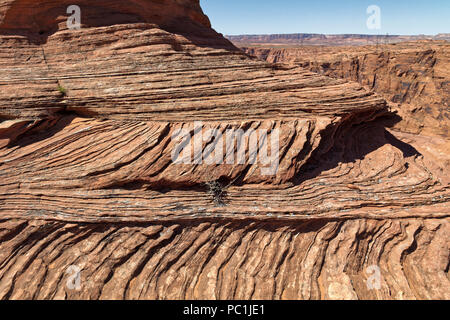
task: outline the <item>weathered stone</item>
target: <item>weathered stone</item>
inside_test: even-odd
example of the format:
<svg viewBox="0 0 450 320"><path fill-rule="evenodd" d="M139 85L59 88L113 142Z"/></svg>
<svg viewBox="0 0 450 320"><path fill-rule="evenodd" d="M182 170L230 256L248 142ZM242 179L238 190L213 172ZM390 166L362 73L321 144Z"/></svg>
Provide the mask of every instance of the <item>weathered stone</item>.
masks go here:
<svg viewBox="0 0 450 320"><path fill-rule="evenodd" d="M1 0L0 7L0 94L0 196L0 299L400 299L448 299L449 190L446 139L439 137L428 140L420 136L385 129L390 115L386 101L360 85L314 73L303 68L266 63L247 56L211 28L197 1L96 1L79 1L82 11L89 14L80 31L64 28L66 2ZM212 128L223 134L230 129L266 129L269 141L279 129L280 164L275 175L260 174L265 165L247 160L242 164L173 163L172 154L177 145L172 136L180 128L199 136ZM370 290L368 282L373 265L380 269L379 290ZM75 268L81 271L80 291L66 284ZM31 16L38 11L37 27L18 15ZM218 202L209 184L222 189ZM203 153L213 142L207 139L200 146ZM205 124L201 130L194 129L198 122Z"/></svg>

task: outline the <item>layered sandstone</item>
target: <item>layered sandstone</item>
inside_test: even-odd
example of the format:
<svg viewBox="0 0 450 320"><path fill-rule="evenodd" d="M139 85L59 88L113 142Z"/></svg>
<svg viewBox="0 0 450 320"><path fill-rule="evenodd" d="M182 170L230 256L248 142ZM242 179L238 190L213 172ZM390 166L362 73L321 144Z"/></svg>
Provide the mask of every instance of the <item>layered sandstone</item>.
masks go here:
<svg viewBox="0 0 450 320"><path fill-rule="evenodd" d="M414 135L389 131L385 126L393 120L385 100L358 84L317 74L301 67L272 64L248 57L212 29L196 1L118 1L80 2L81 10L89 15L80 31L64 28L66 2L5 0L0 1L0 102L0 297L4 299L81 299L318 299L449 298L448 261L449 169L441 162L446 153L445 139L436 137L428 147ZM205 136L210 128L223 135L230 129L265 130L268 142L278 137L279 157L275 174L264 174L265 164L252 162L250 140L245 140L246 156L244 163L173 162L177 141L172 138L181 129L202 137L200 149L192 148L192 160L218 152L216 140ZM81 290L72 290L67 285L69 266L81 268ZM381 272L380 289L371 291L367 284L370 266L378 266ZM20 12L30 13L39 6L38 28L14 17ZM223 201L217 203L207 186L214 181L223 187Z"/></svg>
<svg viewBox="0 0 450 320"><path fill-rule="evenodd" d="M450 63L450 45L448 41L421 41L390 45L371 46L357 47L313 47L309 46L284 48L244 48L248 53L273 63L278 62L301 66L315 72L337 78L341 78L357 82L387 99L392 109L396 111L403 120L394 126L399 130L412 133L422 133L426 135L440 135L448 138L449 132L450 75L448 67Z"/></svg>

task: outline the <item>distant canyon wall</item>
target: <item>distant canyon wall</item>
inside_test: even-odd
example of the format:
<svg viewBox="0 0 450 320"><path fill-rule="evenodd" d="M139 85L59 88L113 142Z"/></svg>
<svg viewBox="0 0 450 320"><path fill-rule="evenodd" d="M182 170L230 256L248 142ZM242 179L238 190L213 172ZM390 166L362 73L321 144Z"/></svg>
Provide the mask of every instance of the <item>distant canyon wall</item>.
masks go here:
<svg viewBox="0 0 450 320"><path fill-rule="evenodd" d="M276 45L280 46L285 45L311 45L334 46L358 45L383 44L389 44L409 41L428 40L450 40L450 34L446 33L435 35L397 35L381 34L377 35L359 34L331 34L296 33L294 34L279 34L257 35L234 35L226 36L227 38L238 46L253 45Z"/></svg>
<svg viewBox="0 0 450 320"><path fill-rule="evenodd" d="M448 67L450 60L450 44L445 41L423 41L381 46L347 47L316 47L312 46L284 48L256 47L243 49L249 54L272 63L285 63L301 66L315 72L336 78L341 78L358 82L367 88L381 95L389 101L392 108L398 112L403 120L395 126L400 130L412 133L434 134L447 136L449 131L450 75Z"/></svg>

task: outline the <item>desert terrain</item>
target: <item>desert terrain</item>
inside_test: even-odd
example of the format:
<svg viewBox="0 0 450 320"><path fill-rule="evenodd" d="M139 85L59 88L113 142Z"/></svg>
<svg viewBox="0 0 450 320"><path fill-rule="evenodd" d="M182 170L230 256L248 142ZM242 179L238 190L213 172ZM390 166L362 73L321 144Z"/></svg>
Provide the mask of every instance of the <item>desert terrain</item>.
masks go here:
<svg viewBox="0 0 450 320"><path fill-rule="evenodd" d="M262 43L255 47L236 45L213 29L198 0L104 1L77 0L84 14L80 30L68 30L66 9L73 1L27 0L0 0L0 107L0 299L374 299L449 299L450 169L449 120L449 43L445 40L425 39L388 44L350 46L290 45L285 49ZM253 150L250 135L243 139L244 161L208 161L209 155L234 157L234 152L217 142L231 130L266 133ZM173 159L179 132L186 132L195 142L180 164ZM271 155L270 162L252 161L253 152L259 155L266 149ZM80 270L79 287L70 287L71 270ZM379 285L370 286L374 269L379 270ZM275 163L276 171L266 170Z"/></svg>

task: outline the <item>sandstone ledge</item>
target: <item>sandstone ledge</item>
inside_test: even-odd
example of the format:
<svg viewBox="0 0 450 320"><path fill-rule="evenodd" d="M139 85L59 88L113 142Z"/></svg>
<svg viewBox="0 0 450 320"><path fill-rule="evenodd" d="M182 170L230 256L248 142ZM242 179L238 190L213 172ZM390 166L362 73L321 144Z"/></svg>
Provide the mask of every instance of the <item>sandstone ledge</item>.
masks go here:
<svg viewBox="0 0 450 320"><path fill-rule="evenodd" d="M394 132L386 127L391 118L386 101L360 85L314 73L303 68L261 62L241 52L212 29L196 1L130 1L149 9L137 14L122 1L109 8L100 26L88 20L79 32L64 29L64 4L56 8L51 1L37 1L41 8L38 24L45 32L14 18L22 10L35 8L31 1L0 0L0 99L0 299L448 299L449 223L449 186L445 139ZM234 165L174 164L171 157L174 146L171 136L178 128L192 129L196 120L223 133L228 128L264 128L270 133L280 129L280 168L274 176L261 176L261 165L249 162ZM217 180L229 185L222 205L216 204L204 184ZM66 269L73 264L81 268L82 286L80 292L68 289ZM382 278L380 290L368 290L366 269L378 265ZM99 14L86 0L91 19ZM203 142L202 153L212 142ZM158 8L159 15L145 14ZM107 5L107 1L98 1L100 7ZM64 95L57 87L67 89Z"/></svg>

